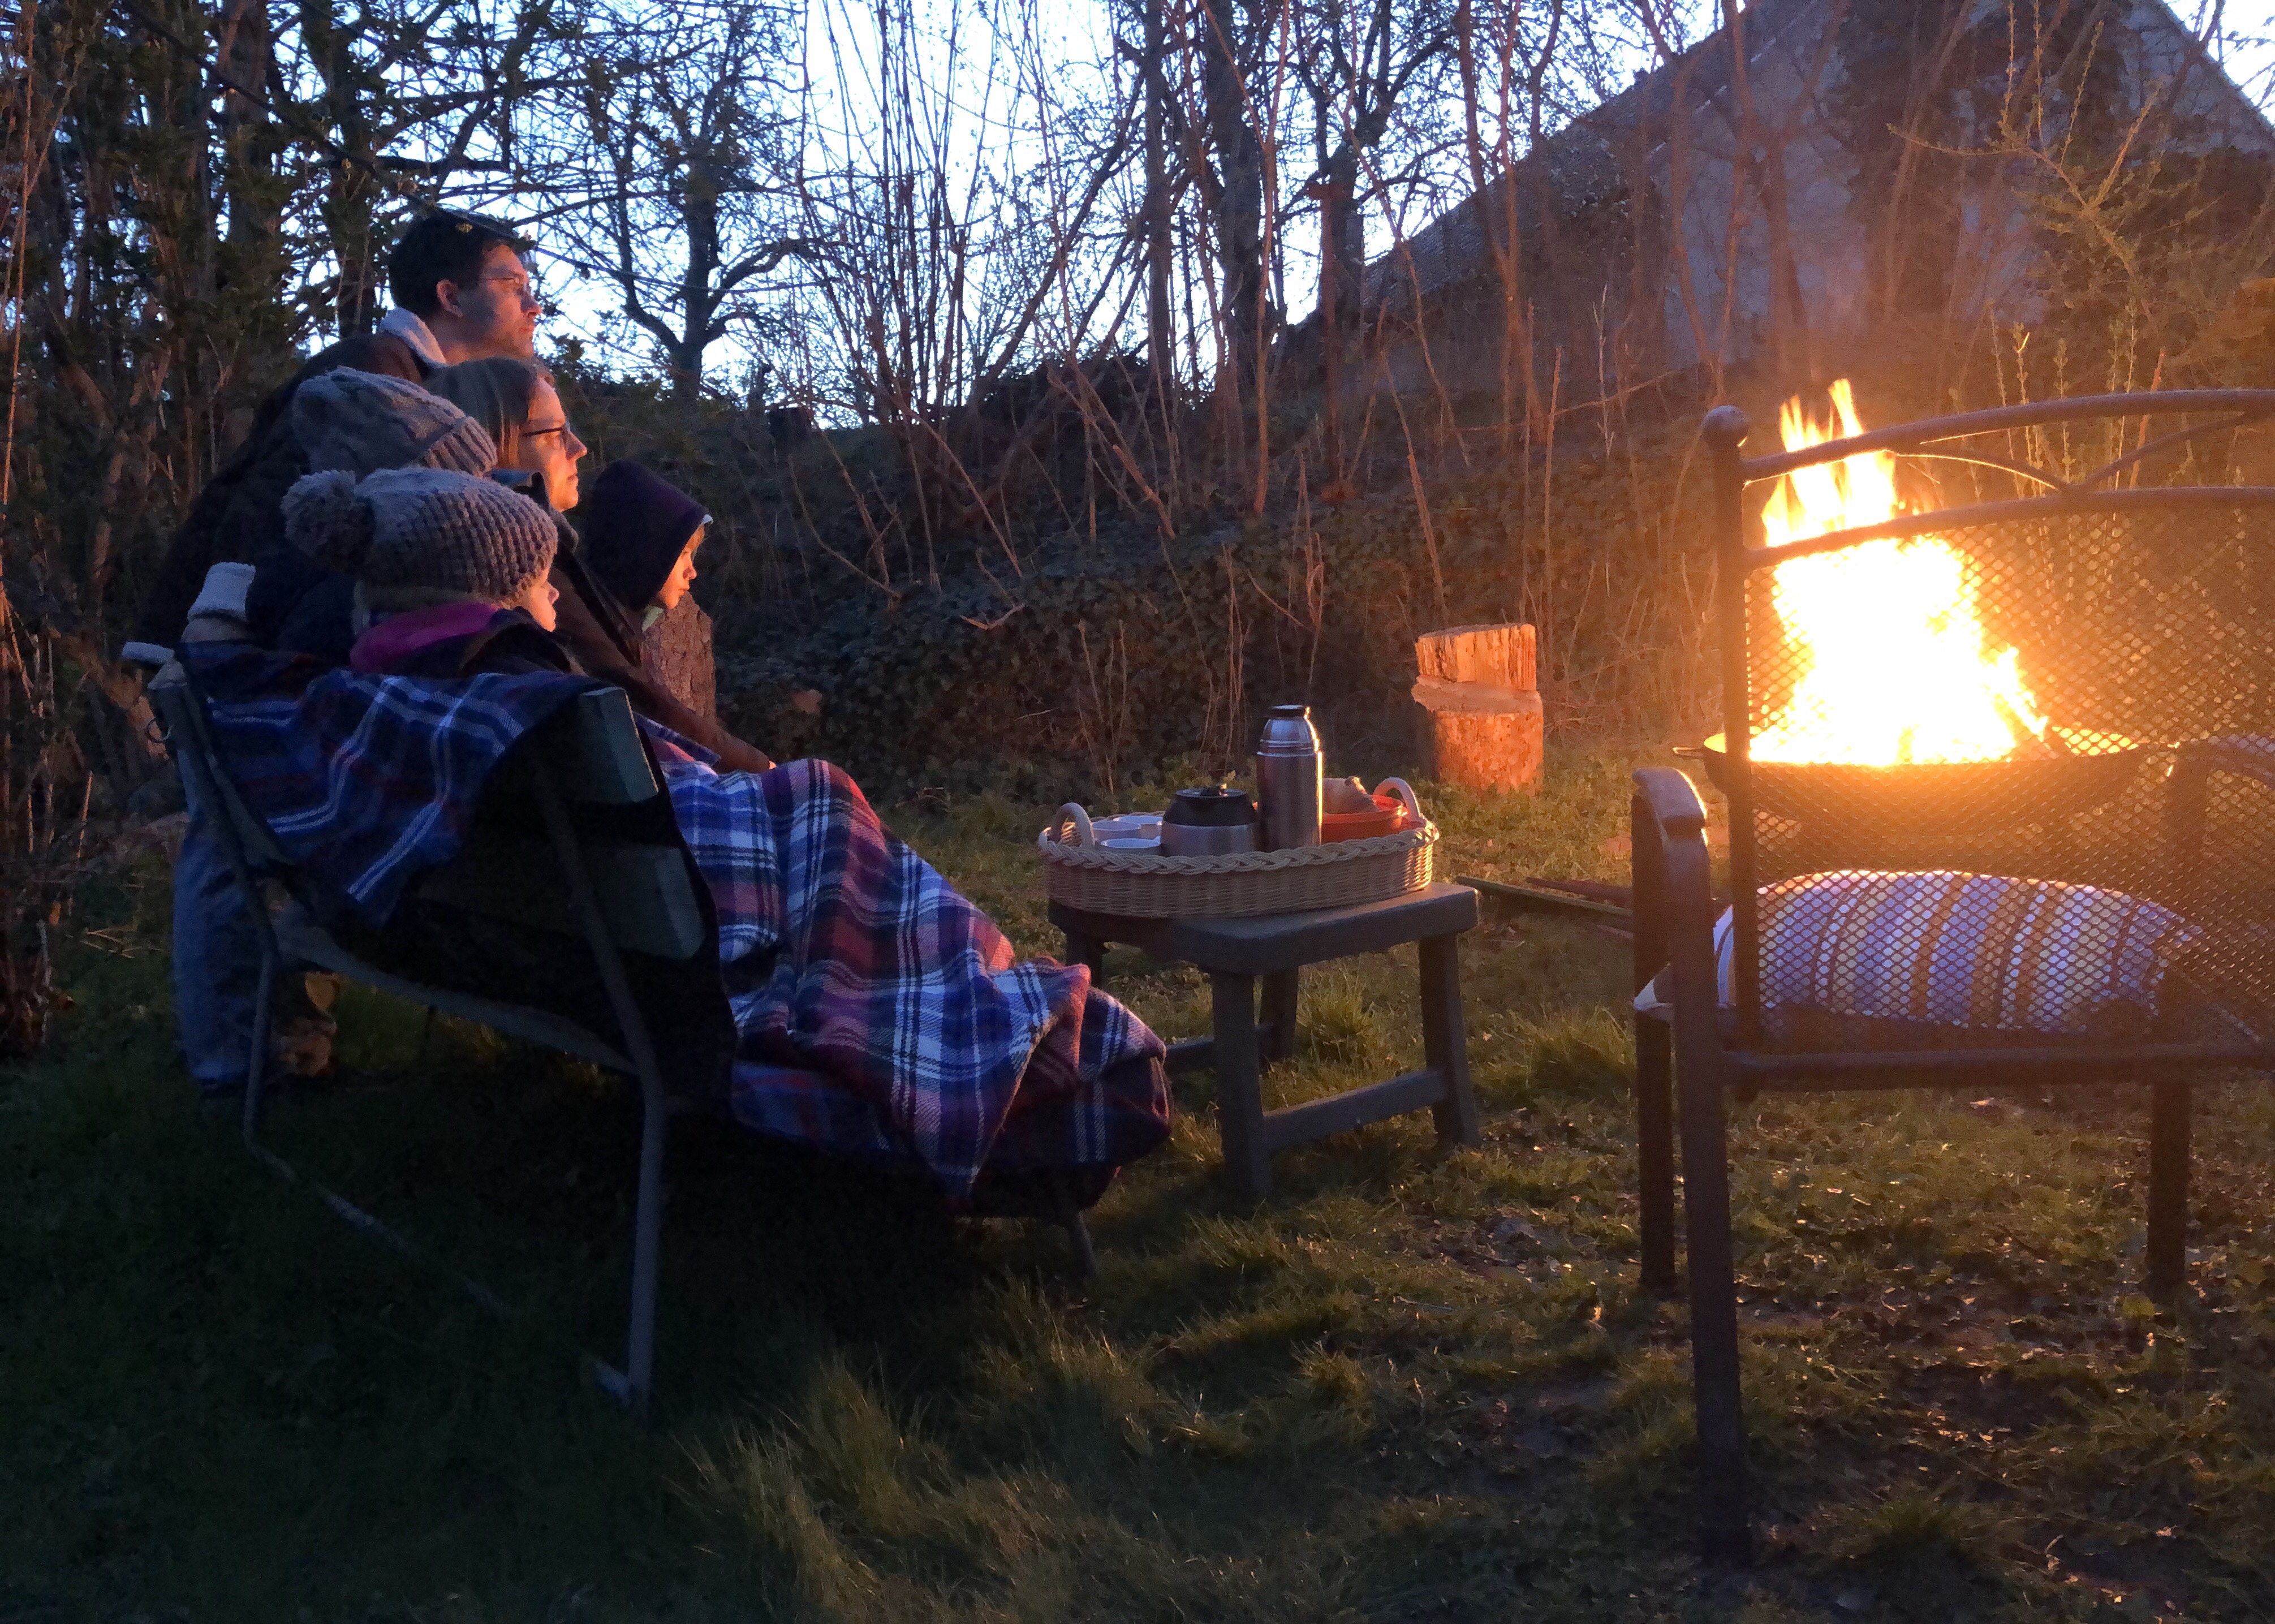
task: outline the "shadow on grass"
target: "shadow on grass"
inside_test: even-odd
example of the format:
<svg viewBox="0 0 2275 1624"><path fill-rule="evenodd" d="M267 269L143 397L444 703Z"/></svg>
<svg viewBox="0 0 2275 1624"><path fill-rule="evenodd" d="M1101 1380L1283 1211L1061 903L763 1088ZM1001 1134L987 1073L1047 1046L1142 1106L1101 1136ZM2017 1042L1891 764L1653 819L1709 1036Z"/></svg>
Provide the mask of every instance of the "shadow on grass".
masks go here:
<svg viewBox="0 0 2275 1624"><path fill-rule="evenodd" d="M1752 1574L1704 1571L1689 1557L1690 1412L1682 1310L1637 1291L1623 948L1581 926L1494 918L1463 948L1470 1045L1488 1113L1483 1149L1441 1153L1417 1116L1283 1154L1269 1203L1243 1206L1218 1177L1211 1079L1183 1078L1172 1142L1122 1181L1094 1215L1102 1275L1073 1291L1057 1233L955 1220L919 1192L700 1121L674 1128L655 1427L637 1429L580 1379L572 1348L621 1351L636 1118L628 1091L605 1076L445 1023L423 1052L418 1013L359 993L343 1006L346 1061L367 1080L282 1102L277 1144L515 1303L510 1326L355 1235L245 1157L228 1122L199 1114L171 1052L162 875L140 873L82 900L68 985L79 1005L49 1059L0 1087L0 1620L82 1619L1489 1620L2060 1619L2268 1616L2263 1531L2275 1518L2271 1240L2263 1231L2275 1112L2258 1091L2205 1090L2194 1304L2164 1315L2132 1295L2140 1113L2121 1097L2062 1112L1906 1099L1763 1100L1732 1113L1750 1421L1768 1539ZM1622 767L1593 756L1560 762L1540 802L1440 804L1466 861L1493 873L1616 873ZM1276 1103L1318 1096L1417 1062L1411 953L1353 959L1310 976L1304 1046L1268 1079ZM1026 842L1042 811L985 801L903 819L901 827L1033 950L1051 948ZM1206 1028L1198 978L1117 952L1109 985L1172 1037Z"/></svg>

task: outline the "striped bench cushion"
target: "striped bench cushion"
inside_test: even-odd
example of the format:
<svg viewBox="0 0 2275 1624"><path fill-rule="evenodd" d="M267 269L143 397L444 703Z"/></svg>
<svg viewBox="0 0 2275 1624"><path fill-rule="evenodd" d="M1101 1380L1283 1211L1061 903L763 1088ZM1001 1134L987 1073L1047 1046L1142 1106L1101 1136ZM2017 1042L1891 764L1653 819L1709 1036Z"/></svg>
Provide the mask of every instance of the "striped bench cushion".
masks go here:
<svg viewBox="0 0 2275 1624"><path fill-rule="evenodd" d="M2159 903L2097 887L1940 871L1839 871L1795 878L1761 889L1761 1001L1765 1012L1803 1012L1919 1026L2087 1037L2128 1034L2156 1022L2166 974L2174 962L2204 938L2202 930ZM1726 910L1715 929L1719 1001L1733 1004L1731 914ZM1647 987L1637 1008L1664 1002Z"/></svg>

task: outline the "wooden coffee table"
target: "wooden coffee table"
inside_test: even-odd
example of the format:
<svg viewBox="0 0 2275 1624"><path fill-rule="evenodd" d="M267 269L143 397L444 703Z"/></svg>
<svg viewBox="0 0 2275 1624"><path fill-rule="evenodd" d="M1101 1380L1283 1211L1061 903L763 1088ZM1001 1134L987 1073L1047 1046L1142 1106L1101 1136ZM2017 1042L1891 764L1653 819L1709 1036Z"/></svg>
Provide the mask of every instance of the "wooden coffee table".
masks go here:
<svg viewBox="0 0 2275 1624"><path fill-rule="evenodd" d="M1223 919L1142 918L1093 913L1052 903L1047 917L1065 933L1068 962L1086 963L1096 976L1107 943L1131 944L1160 961L1191 963L1211 978L1213 1037L1172 1045L1168 1063L1173 1072L1213 1065L1217 1074L1221 1138L1226 1167L1243 1196L1259 1199L1269 1191L1271 1157L1275 1152L1428 1107L1442 1143L1479 1144L1478 1114L1468 1069L1458 964L1458 936L1478 922L1478 894L1467 887L1442 883L1387 900L1290 915ZM1259 1076L1263 1063L1292 1053L1301 966L1387 949L1408 941L1420 944L1424 1068L1334 1096L1270 1112L1263 1108ZM1263 983L1263 1018L1257 1018L1257 981Z"/></svg>

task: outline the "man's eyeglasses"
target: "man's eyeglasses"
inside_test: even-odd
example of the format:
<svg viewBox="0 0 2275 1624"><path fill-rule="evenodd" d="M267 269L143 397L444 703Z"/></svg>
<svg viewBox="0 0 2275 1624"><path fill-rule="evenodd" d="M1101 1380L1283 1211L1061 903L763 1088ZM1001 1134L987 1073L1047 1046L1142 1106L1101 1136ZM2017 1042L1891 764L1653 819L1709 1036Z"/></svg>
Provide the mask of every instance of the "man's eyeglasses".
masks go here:
<svg viewBox="0 0 2275 1624"><path fill-rule="evenodd" d="M543 302L536 290L533 283L528 276L508 272L487 276L480 279L482 284L500 286L508 290L526 305L542 308Z"/></svg>

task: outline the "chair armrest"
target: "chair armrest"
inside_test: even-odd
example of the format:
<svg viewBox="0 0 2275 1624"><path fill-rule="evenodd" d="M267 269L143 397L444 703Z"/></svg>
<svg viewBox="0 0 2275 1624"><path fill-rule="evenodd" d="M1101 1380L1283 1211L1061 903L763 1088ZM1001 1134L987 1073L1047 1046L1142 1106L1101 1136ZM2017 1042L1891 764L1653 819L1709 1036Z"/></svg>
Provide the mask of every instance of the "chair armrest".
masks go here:
<svg viewBox="0 0 2275 1624"><path fill-rule="evenodd" d="M1712 932L1715 910L1711 889L1711 860L1704 838L1705 808L1687 775L1668 767L1650 767L1633 774L1630 854L1633 907L1634 985L1639 990L1672 962L1685 989L1697 986L1697 964L1705 964L1705 1001L1710 1012L1713 1003Z"/></svg>
<svg viewBox="0 0 2275 1624"><path fill-rule="evenodd" d="M1676 838L1704 834L1707 812L1691 781L1684 774L1669 767L1645 767L1633 773L1637 797L1649 810L1651 817L1664 834Z"/></svg>
<svg viewBox="0 0 2275 1624"><path fill-rule="evenodd" d="M2275 741L2241 735L2193 741L2181 745L2176 753L2175 776L2193 772L2199 774L2214 771L2248 777L2275 789Z"/></svg>

